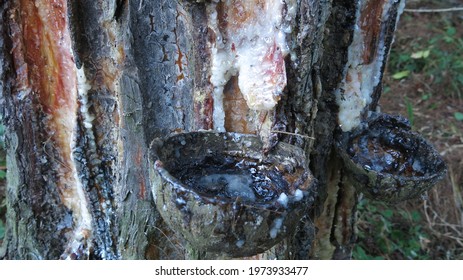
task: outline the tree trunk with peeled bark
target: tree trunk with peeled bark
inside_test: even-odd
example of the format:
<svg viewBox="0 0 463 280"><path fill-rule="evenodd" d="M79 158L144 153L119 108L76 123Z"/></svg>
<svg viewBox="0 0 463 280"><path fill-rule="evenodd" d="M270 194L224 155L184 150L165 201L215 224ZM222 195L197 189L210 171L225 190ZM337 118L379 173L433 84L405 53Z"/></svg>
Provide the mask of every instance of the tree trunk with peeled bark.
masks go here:
<svg viewBox="0 0 463 280"><path fill-rule="evenodd" d="M341 161L332 147L336 130L348 131L357 126L376 106L381 93L381 80L396 24L404 4L404 0L288 0L284 1L256 0L252 1L120 0L75 1L53 0L1 0L0 15L2 34L0 40L1 108L7 131L7 228L0 254L1 259L159 259L217 258L211 254L195 250L164 222L157 209L151 193L149 150L151 140L174 133L209 130L257 134L263 141L265 150L269 151L280 141L303 148L312 173L317 180L317 197L313 207L305 213L296 230L271 249L252 258L305 259L349 259L355 240L355 211L358 193L345 180Z"/></svg>

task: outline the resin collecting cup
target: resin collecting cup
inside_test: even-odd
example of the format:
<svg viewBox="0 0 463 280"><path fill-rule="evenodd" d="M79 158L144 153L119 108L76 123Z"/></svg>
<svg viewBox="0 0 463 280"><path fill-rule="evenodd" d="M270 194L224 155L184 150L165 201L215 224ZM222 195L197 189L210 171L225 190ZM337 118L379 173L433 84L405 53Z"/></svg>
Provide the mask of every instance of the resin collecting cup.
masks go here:
<svg viewBox="0 0 463 280"><path fill-rule="evenodd" d="M418 197L442 179L446 172L446 165L437 151L420 135L412 131L408 122L404 117L373 113L365 124L351 132L343 132L338 135L336 143L338 154L342 157L347 178L357 189L371 199L394 203Z"/></svg>
<svg viewBox="0 0 463 280"><path fill-rule="evenodd" d="M308 169L303 149L284 143L280 143L266 155L262 154L263 145L257 136L234 133L221 133L210 131L195 132L176 134L166 138L156 139L152 142L150 153L151 168L150 173L153 194L158 211L170 228L184 237L194 249L232 257L252 256L266 251L286 237L293 233L300 219L314 202L316 191L316 181Z"/></svg>

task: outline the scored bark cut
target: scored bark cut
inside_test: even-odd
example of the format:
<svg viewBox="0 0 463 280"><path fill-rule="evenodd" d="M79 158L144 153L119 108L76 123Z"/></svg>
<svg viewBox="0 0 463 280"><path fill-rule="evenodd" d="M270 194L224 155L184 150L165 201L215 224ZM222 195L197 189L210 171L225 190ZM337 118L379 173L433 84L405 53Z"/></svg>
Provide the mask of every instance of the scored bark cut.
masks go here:
<svg viewBox="0 0 463 280"><path fill-rule="evenodd" d="M79 106L77 97L81 90L79 83L73 50L69 20L67 16L69 11L67 1L61 0L46 1L42 0L33 1L17 0L11 2L11 7L8 14L11 31L10 35L13 46L11 52L14 63L16 79L13 91L19 107L27 108L25 103L34 104L30 107L41 122L35 123L32 116L26 119L30 126L28 138L32 138L35 142L34 150L30 152L34 162L29 164L39 166L45 164L50 164L39 177L50 186L55 186L61 201L72 214L72 223L55 221L50 227L54 231L59 232L67 239L67 245L60 257L65 259L88 258L92 245L90 241L93 233L93 229L90 211L81 179L73 152L76 146L77 111ZM38 189L41 194L45 188L35 181L28 184L28 189ZM42 210L49 201L43 201L37 210L37 216L43 216Z"/></svg>
<svg viewBox="0 0 463 280"><path fill-rule="evenodd" d="M251 256L265 251L293 233L298 222L314 201L316 193L316 181L308 169L303 150L285 143L280 143L265 157L262 152L263 144L256 135L205 131L177 134L167 138L154 140L151 146L151 166L150 175L157 208L166 223L176 232L182 234L195 249L231 257Z"/></svg>
<svg viewBox="0 0 463 280"><path fill-rule="evenodd" d="M346 172L349 179L356 188L370 198L392 203L418 197L442 179L446 172L446 165L437 151L420 135L412 131L408 122L404 117L373 113L363 127L358 128L351 132L345 132L341 134L337 143L337 149L344 161Z"/></svg>

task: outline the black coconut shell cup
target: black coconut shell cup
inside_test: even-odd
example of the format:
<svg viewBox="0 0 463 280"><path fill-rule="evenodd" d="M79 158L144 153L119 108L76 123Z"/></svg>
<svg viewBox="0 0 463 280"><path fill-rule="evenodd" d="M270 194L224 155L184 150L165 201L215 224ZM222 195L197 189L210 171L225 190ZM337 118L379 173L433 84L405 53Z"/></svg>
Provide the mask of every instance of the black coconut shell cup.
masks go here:
<svg viewBox="0 0 463 280"><path fill-rule="evenodd" d="M152 190L157 208L162 217L172 230L182 235L195 249L231 257L251 256L268 250L294 231L300 219L314 202L316 193L316 181L308 170L303 149L281 142L267 155L262 154L263 145L257 136L234 133L221 133L209 131L176 134L163 139L156 139L152 142L150 158L152 167L150 171ZM244 181L242 187L240 182L236 183L237 178Z"/></svg>
<svg viewBox="0 0 463 280"><path fill-rule="evenodd" d="M420 135L412 131L408 122L404 117L373 113L367 122L361 127L349 132L339 133L336 143L338 154L342 157L347 177L357 190L372 199L384 201L390 203L394 203L418 197L442 179L446 172L446 165L437 151Z"/></svg>

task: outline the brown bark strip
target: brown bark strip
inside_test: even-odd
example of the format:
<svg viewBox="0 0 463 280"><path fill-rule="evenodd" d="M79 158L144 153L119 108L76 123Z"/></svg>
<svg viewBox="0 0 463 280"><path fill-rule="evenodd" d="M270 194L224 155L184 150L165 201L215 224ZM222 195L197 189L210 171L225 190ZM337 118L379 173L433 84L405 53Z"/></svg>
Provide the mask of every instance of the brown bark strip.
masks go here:
<svg viewBox="0 0 463 280"><path fill-rule="evenodd" d="M355 229L355 216L357 201L357 193L351 182L341 182L338 194L338 202L336 206L336 220L333 222L332 243L336 245L336 249L333 255L334 259L351 259L352 250L356 240Z"/></svg>
<svg viewBox="0 0 463 280"><path fill-rule="evenodd" d="M71 42L67 17L67 2L60 0L47 1L43 0L32 1L24 0L14 1L11 12L10 25L13 31L12 35L13 47L12 53L14 58L17 75L16 91L21 94L32 94L37 97L41 110L45 115L44 123L47 128L46 134L54 147L54 155L47 154L48 160L57 163L57 178L50 180L56 180L59 193L63 204L73 212L74 226L74 232L68 238L69 243L63 258L79 258L88 256L89 248L85 241L91 236L91 228L87 206L77 174L76 167L73 160L72 149L74 145L74 130L76 126L77 96L77 85L74 59L71 49ZM30 93L26 87L30 86Z"/></svg>
<svg viewBox="0 0 463 280"><path fill-rule="evenodd" d="M384 6L388 0L382 0L380 1L367 1L366 5L361 12L360 21L360 28L362 29L364 37L363 46L364 44L363 59L363 64L369 64L375 59L377 52L378 44L381 34L380 34L382 26L382 17Z"/></svg>
<svg viewBox="0 0 463 280"><path fill-rule="evenodd" d="M66 12L67 12L67 6L66 1L35 1L21 0L19 15L23 31L23 40L29 44L23 46L25 53L25 61L30 67L30 81L34 91L38 94L41 103L45 112L50 114L58 108L66 109L73 113L76 110L75 71L73 56L71 52L71 43L68 28Z"/></svg>
<svg viewBox="0 0 463 280"><path fill-rule="evenodd" d="M338 200L340 175L339 166L338 162L334 159L332 157L329 163L330 168L326 185L326 190L327 196L324 201L321 209L321 213L317 216L314 222L317 231L314 242L312 251L310 257L314 259L331 259L336 248L334 244L331 241L331 232L337 218L336 215L336 205Z"/></svg>
<svg viewBox="0 0 463 280"><path fill-rule="evenodd" d="M247 105L245 100L239 88L238 84L238 80L236 76L231 78L224 88L224 100L225 122L225 127L226 131L238 132L240 133L255 134L256 130L248 120L248 116L252 113Z"/></svg>
<svg viewBox="0 0 463 280"><path fill-rule="evenodd" d="M204 129L208 130L213 128L213 121L212 117L213 107L213 97L209 94L205 94L200 92L196 92L195 97L195 110L194 108L195 114L195 127L198 129Z"/></svg>
<svg viewBox="0 0 463 280"><path fill-rule="evenodd" d="M207 28L207 24L206 5L194 5L188 8L187 14L190 16L188 23L192 26L192 40L197 43L192 45L192 53L189 57L190 61L194 61L193 65L189 64L192 68L192 76L194 76L194 90L193 94L194 110L194 130L203 129L213 129L213 111L214 101L212 96L213 88L209 82L210 74L209 66L210 64L210 49L207 47L210 42L214 40L212 30Z"/></svg>
<svg viewBox="0 0 463 280"><path fill-rule="evenodd" d="M24 50L24 67L28 68L27 79L21 71L16 79L29 80L33 93L38 95L43 111L50 116L49 126L54 133L53 138L59 151L63 174L69 182L65 184L73 184L73 175L70 171L72 163L70 145L72 130L75 126L76 98L76 90L72 88L76 82L72 56L70 52L70 42L63 36L59 36L65 27L65 22L58 16L64 12L62 6L47 6L47 3L40 3L36 6L32 1L21 0L17 19L22 27L22 39L29 44L17 48ZM18 58L14 60L20 62L22 55L17 52ZM69 46L66 51L63 46Z"/></svg>
<svg viewBox="0 0 463 280"><path fill-rule="evenodd" d="M16 74L16 78L15 85L16 93L20 93L25 94L30 93L31 90L29 82L28 73L28 66L26 62L24 56L25 52L22 39L22 32L17 18L18 16L18 9L12 8L9 14L9 20L10 38L12 42L12 48L10 52L12 54L13 64L14 69Z"/></svg>

